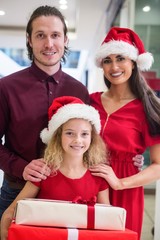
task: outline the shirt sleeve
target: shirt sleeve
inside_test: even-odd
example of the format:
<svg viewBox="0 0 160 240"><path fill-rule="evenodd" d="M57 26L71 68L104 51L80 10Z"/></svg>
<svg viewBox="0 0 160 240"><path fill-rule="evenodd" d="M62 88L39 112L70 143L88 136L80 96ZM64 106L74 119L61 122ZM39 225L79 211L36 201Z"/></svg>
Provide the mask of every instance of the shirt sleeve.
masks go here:
<svg viewBox="0 0 160 240"><path fill-rule="evenodd" d="M32 181L31 183L40 188L41 188L41 181L39 182L34 182Z"/></svg>
<svg viewBox="0 0 160 240"><path fill-rule="evenodd" d="M0 82L0 135L1 139L0 148L0 169L7 173L17 177L21 179L23 179L22 175L24 168L28 163L27 161L26 161L8 148L3 144L3 137L8 130L9 126L10 115L8 103L7 102L5 96L2 91L2 85L3 81L1 79Z"/></svg>

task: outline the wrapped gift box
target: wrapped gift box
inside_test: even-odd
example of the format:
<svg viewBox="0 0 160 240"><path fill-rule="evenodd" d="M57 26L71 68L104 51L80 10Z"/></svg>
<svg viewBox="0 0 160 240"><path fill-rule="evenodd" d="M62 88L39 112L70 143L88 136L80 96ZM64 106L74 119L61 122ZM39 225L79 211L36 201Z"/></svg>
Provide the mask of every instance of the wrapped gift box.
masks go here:
<svg viewBox="0 0 160 240"><path fill-rule="evenodd" d="M39 226L52 226L56 227L79 228L90 229L113 230L124 230L125 228L126 217L126 213L125 209L119 207L115 207L108 205L98 204L92 205L88 204L81 204L69 202L61 201L46 200L34 199L27 199L18 201L17 206L16 212L15 219L16 224L32 225Z"/></svg>
<svg viewBox="0 0 160 240"><path fill-rule="evenodd" d="M58 228L48 227L32 226L18 225L13 223L10 227L9 230L8 235L8 239L6 240L26 240L30 239L37 240L85 240L105 240L103 239L112 240L138 240L137 233L136 233L130 230L126 229L124 231L116 230L118 231L90 230L86 229L88 230L80 229L82 230L72 229Z"/></svg>

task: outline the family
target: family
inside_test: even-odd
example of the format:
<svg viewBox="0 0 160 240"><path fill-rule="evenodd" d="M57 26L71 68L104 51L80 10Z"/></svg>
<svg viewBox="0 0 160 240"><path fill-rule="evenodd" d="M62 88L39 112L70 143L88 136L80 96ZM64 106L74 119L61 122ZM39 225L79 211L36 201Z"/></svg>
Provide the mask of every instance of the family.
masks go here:
<svg viewBox="0 0 160 240"><path fill-rule="evenodd" d="M138 239L140 240L143 220L144 197L143 186L160 179L160 101L142 76L141 71L146 71L151 68L153 61L153 55L146 51L143 43L139 36L132 30L128 28L112 27L97 51L95 58L96 66L103 69L106 91L89 94L87 88L80 82L62 71L61 62L66 60L68 49L67 27L63 16L57 8L48 5L38 7L31 15L26 28L26 32L28 56L31 61L31 66L25 69L0 79L0 136L5 138L5 143L0 145L0 167L5 173L0 195L1 235L1 240L7 240L8 229L11 223L17 200L27 197L49 198L59 200L71 200L77 195L81 195L85 200L96 195L98 203L105 203L125 208L127 212L126 227L138 233ZM149 147L151 164L142 171L143 159L142 154Z"/></svg>

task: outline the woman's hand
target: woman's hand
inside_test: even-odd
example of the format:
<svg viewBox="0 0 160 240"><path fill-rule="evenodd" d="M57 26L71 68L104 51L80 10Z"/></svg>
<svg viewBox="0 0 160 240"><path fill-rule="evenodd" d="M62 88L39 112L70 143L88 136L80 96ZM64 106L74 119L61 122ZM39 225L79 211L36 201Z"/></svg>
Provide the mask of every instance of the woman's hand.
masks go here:
<svg viewBox="0 0 160 240"><path fill-rule="evenodd" d="M29 181L38 182L42 180L44 180L50 175L51 171L51 170L46 164L43 158L39 159L33 160L24 168L23 175L24 180Z"/></svg>
<svg viewBox="0 0 160 240"><path fill-rule="evenodd" d="M141 171L143 167L144 163L144 159L143 155L139 155L141 154L135 156L131 159L134 161L134 164L137 168L138 166L139 171Z"/></svg>
<svg viewBox="0 0 160 240"><path fill-rule="evenodd" d="M89 168L89 171L90 169L92 175L101 177L105 179L111 187L112 188L115 190L120 190L124 189L122 187L121 179L117 178L117 177L114 172L112 168L112 167L109 166L104 164L100 164L95 166Z"/></svg>

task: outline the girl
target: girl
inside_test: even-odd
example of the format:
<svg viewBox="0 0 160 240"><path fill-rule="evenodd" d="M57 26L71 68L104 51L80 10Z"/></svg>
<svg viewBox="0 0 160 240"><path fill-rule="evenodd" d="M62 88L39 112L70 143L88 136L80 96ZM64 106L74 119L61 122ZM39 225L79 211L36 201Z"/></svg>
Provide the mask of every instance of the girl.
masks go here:
<svg viewBox="0 0 160 240"><path fill-rule="evenodd" d="M110 201L112 205L124 207L127 211L127 216L126 227L137 232L140 238L142 225L144 201L144 195L142 186L150 183L160 178L160 101L143 78L140 72L147 70L151 67L153 60L152 55L145 51L143 43L137 34L130 29L125 28L113 27L109 32L97 53L96 58L96 64L103 69L104 75L104 80L108 90L104 92L98 92L91 95L91 104L99 111L102 125L101 134L109 149L110 161L110 166L102 164L89 168L94 176L104 177L111 186L110 193ZM137 154L142 154L149 146L150 153L150 157L152 164L140 172L132 163L132 158Z"/></svg>
<svg viewBox="0 0 160 240"><path fill-rule="evenodd" d="M47 146L45 150L44 157L47 166L52 170L50 176L45 180L38 182L30 182L28 181L13 203L7 208L2 217L1 226L1 240L6 240L9 226L10 226L12 220L17 201L24 198L33 198L35 197L45 199L64 200L71 201L78 196L80 196L85 200L89 200L96 195L98 203L102 203L109 204L108 185L106 181L102 178L93 176L88 169L90 167L100 163L106 163L106 147L99 134L101 126L98 112L92 107L84 104L80 99L73 97L60 97L55 99L49 109L49 119L48 128L43 130L41 133L41 139Z"/></svg>

